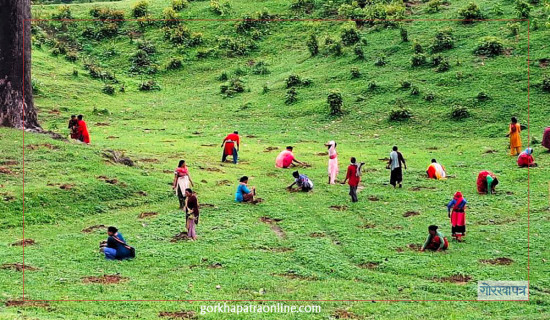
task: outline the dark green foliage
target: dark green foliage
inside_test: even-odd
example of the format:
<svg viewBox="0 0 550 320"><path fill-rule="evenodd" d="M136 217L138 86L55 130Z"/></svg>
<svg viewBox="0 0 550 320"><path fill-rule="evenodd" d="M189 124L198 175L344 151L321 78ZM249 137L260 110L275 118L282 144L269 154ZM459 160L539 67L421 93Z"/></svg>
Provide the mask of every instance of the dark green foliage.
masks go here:
<svg viewBox="0 0 550 320"><path fill-rule="evenodd" d="M338 91L331 91L327 97L327 102L329 106L331 116L332 115L338 115L342 114L343 99L341 93Z"/></svg>
<svg viewBox="0 0 550 320"><path fill-rule="evenodd" d="M308 49L312 56L316 56L319 52L319 45L318 40L315 34L311 33L313 34L310 34L308 39L306 43Z"/></svg>
<svg viewBox="0 0 550 320"><path fill-rule="evenodd" d="M103 93L110 95L114 95L115 91L115 89L113 85L109 84L105 84L102 90Z"/></svg>
<svg viewBox="0 0 550 320"><path fill-rule="evenodd" d="M341 43L329 37L328 37L326 38L325 39L325 46L328 53L336 56L340 56L342 53L343 48L342 47Z"/></svg>
<svg viewBox="0 0 550 320"><path fill-rule="evenodd" d="M276 18L276 15L271 15L268 11L264 10L264 11L256 13L254 17L247 15L243 16L242 19L235 24L235 28L237 33L245 35L245 34L252 35L254 38L259 39L271 21L268 21Z"/></svg>
<svg viewBox="0 0 550 320"><path fill-rule="evenodd" d="M413 47L413 52L418 54L419 53L423 53L424 51L422 45L416 40L413 41L412 49Z"/></svg>
<svg viewBox="0 0 550 320"><path fill-rule="evenodd" d="M239 37L240 38L220 37L218 40L218 48L226 50L228 56L243 56L248 54L248 53L256 48L255 44L247 39Z"/></svg>
<svg viewBox="0 0 550 320"><path fill-rule="evenodd" d="M180 21L176 11L173 8L169 7L163 10L163 22L166 27L173 27L179 25L181 21Z"/></svg>
<svg viewBox="0 0 550 320"><path fill-rule="evenodd" d="M550 92L550 76L546 75L543 79L541 85L542 90L545 92Z"/></svg>
<svg viewBox="0 0 550 320"><path fill-rule="evenodd" d="M404 80L400 82L400 85L402 89L407 89L411 88L412 84L411 82L407 80Z"/></svg>
<svg viewBox="0 0 550 320"><path fill-rule="evenodd" d="M154 80L149 80L145 82L143 82L141 83L138 88L141 91L157 91L161 90L161 88L159 84Z"/></svg>
<svg viewBox="0 0 550 320"><path fill-rule="evenodd" d="M41 92L42 83L37 79L36 78L32 78L31 81L31 85L33 94L37 94Z"/></svg>
<svg viewBox="0 0 550 320"><path fill-rule="evenodd" d="M89 12L92 17L103 21L108 20L124 20L124 11L122 10L116 10L108 8L94 7L93 7Z"/></svg>
<svg viewBox="0 0 550 320"><path fill-rule="evenodd" d="M228 80L228 76L227 71L226 73L225 71L221 73L217 78L217 80L222 81L226 81Z"/></svg>
<svg viewBox="0 0 550 320"><path fill-rule="evenodd" d="M408 31L403 27L401 27L400 30L400 34L402 42L407 42L409 41L408 36Z"/></svg>
<svg viewBox="0 0 550 320"><path fill-rule="evenodd" d="M297 94L298 96L296 89L294 88L290 88L287 92L285 98L285 104L289 105L294 103L298 101Z"/></svg>
<svg viewBox="0 0 550 320"><path fill-rule="evenodd" d="M267 64L263 61L257 61L252 67L252 73L258 75L265 75L270 73L270 71L267 67Z"/></svg>
<svg viewBox="0 0 550 320"><path fill-rule="evenodd" d="M356 44L354 47L354 53L357 58L357 59L364 60L365 58L363 49L361 44Z"/></svg>
<svg viewBox="0 0 550 320"><path fill-rule="evenodd" d="M411 58L411 66L415 67L420 66L422 66L426 64L427 59L425 54L419 53L421 54L414 54Z"/></svg>
<svg viewBox="0 0 550 320"><path fill-rule="evenodd" d="M435 100L435 96L436 97L434 93L428 93L424 96L424 100L428 101L432 101Z"/></svg>
<svg viewBox="0 0 550 320"><path fill-rule="evenodd" d="M93 78L101 79L105 80L109 80L115 83L117 82L117 80L114 74L109 71L104 70L100 67L91 62L85 62L84 64L84 68L89 71L90 76Z"/></svg>
<svg viewBox="0 0 550 320"><path fill-rule="evenodd" d="M442 59L437 66L436 71L437 72L445 72L449 70L450 68L451 67L449 62L448 59Z"/></svg>
<svg viewBox="0 0 550 320"><path fill-rule="evenodd" d="M411 89L410 95L411 93L411 95L415 95L415 96L420 94L420 89L416 86L412 86Z"/></svg>
<svg viewBox="0 0 550 320"><path fill-rule="evenodd" d="M146 17L148 15L149 9L149 2L145 0L140 0L132 6L132 13L133 17L138 18Z"/></svg>
<svg viewBox="0 0 550 320"><path fill-rule="evenodd" d="M433 53L440 52L445 50L452 49L454 46L454 41L452 33L452 29L448 28L446 28L438 31L430 47L431 52L435 52Z"/></svg>
<svg viewBox="0 0 550 320"><path fill-rule="evenodd" d="M231 6L229 2L230 1L223 1L211 0L210 3L210 10L216 14L222 16L226 14L231 10Z"/></svg>
<svg viewBox="0 0 550 320"><path fill-rule="evenodd" d="M178 11L178 12L184 9L188 6L188 1L186 0L172 0L171 2L171 6L173 10Z"/></svg>
<svg viewBox="0 0 550 320"><path fill-rule="evenodd" d="M195 56L199 59L203 59L211 56L215 56L216 54L216 50L212 48L202 48L197 50L197 55Z"/></svg>
<svg viewBox="0 0 550 320"><path fill-rule="evenodd" d="M75 51L70 51L66 53L65 59L71 62L74 62L78 60L78 53Z"/></svg>
<svg viewBox="0 0 550 320"><path fill-rule="evenodd" d="M513 36L517 36L519 35L520 27L520 23L516 23L518 22L514 23L509 23L506 25L509 30L510 30L510 34Z"/></svg>
<svg viewBox="0 0 550 320"><path fill-rule="evenodd" d="M341 29L341 40L343 45L346 46L350 46L355 44L359 42L361 38L354 25L352 24L345 24Z"/></svg>
<svg viewBox="0 0 550 320"><path fill-rule="evenodd" d="M461 120L470 117L470 113L467 107L457 105L453 107L451 111L450 116L453 120Z"/></svg>
<svg viewBox="0 0 550 320"><path fill-rule="evenodd" d="M188 28L184 25L180 24L174 27L165 27L164 30L164 37L170 42L177 45L183 45L187 43L191 38L191 33Z"/></svg>
<svg viewBox="0 0 550 320"><path fill-rule="evenodd" d="M431 57L431 61L433 66L436 67L440 65L442 61L444 61L445 58L441 55L435 55Z"/></svg>
<svg viewBox="0 0 550 320"><path fill-rule="evenodd" d="M290 9L294 11L301 12L308 14L312 13L315 8L315 0L293 0L290 6Z"/></svg>
<svg viewBox="0 0 550 320"><path fill-rule="evenodd" d="M441 1L442 0L430 0L427 5L426 10L427 13L435 13L440 11Z"/></svg>
<svg viewBox="0 0 550 320"><path fill-rule="evenodd" d="M504 42L499 38L491 36L487 36L480 39L477 47L474 52L478 55L495 56L502 54L504 50Z"/></svg>
<svg viewBox="0 0 550 320"><path fill-rule="evenodd" d="M182 66L182 60L178 58L172 58L168 63L166 68L168 69L166 70L173 70L180 69Z"/></svg>
<svg viewBox="0 0 550 320"><path fill-rule="evenodd" d="M481 10L477 4L473 2L470 2L467 6L463 8L458 11L460 18L464 20L463 22L466 23L471 23L476 22L472 20L479 20L484 18L484 16L481 11Z"/></svg>
<svg viewBox="0 0 550 320"><path fill-rule="evenodd" d="M62 5L57 8L56 12L52 14L52 19L60 19L58 20L67 19L71 19L73 18L70 6L66 5Z"/></svg>
<svg viewBox="0 0 550 320"><path fill-rule="evenodd" d="M376 59L374 63L375 66L385 66L387 63L386 59L384 55L379 55Z"/></svg>
<svg viewBox="0 0 550 320"><path fill-rule="evenodd" d="M360 78L361 74L360 69L356 67L352 67L350 71L351 75L351 78L354 79Z"/></svg>
<svg viewBox="0 0 550 320"><path fill-rule="evenodd" d="M490 99L489 95L487 93L483 92L479 92L476 98L478 99L476 100L482 101L486 101Z"/></svg>
<svg viewBox="0 0 550 320"><path fill-rule="evenodd" d="M306 87L310 85L311 85L312 81L311 80L306 78L304 79L300 78L298 75L292 74L285 80L287 89L288 88L297 87L299 86Z"/></svg>
<svg viewBox="0 0 550 320"><path fill-rule="evenodd" d="M373 91L378 88L378 86L375 81L370 81L367 86L367 88L369 91Z"/></svg>
<svg viewBox="0 0 550 320"><path fill-rule="evenodd" d="M267 83L266 82L263 86L262 91L263 94L265 94L269 92L270 90Z"/></svg>
<svg viewBox="0 0 550 320"><path fill-rule="evenodd" d="M244 84L242 80L239 78L233 78L227 83L221 86L220 87L220 93L221 93L226 97L233 97L235 94L244 92L245 90Z"/></svg>
<svg viewBox="0 0 550 320"><path fill-rule="evenodd" d="M138 49L145 51L146 53L150 55L156 53L156 48L153 42L145 40L141 41L140 40L137 44Z"/></svg>
<svg viewBox="0 0 550 320"><path fill-rule="evenodd" d="M403 103L398 101L395 107L390 110L389 116L389 120L392 121L404 121L409 119L412 117L412 113L410 109L406 108Z"/></svg>
<svg viewBox="0 0 550 320"><path fill-rule="evenodd" d="M515 7L517 14L518 17L522 19L526 19L529 18L532 7L529 4L529 3L523 0L515 0Z"/></svg>

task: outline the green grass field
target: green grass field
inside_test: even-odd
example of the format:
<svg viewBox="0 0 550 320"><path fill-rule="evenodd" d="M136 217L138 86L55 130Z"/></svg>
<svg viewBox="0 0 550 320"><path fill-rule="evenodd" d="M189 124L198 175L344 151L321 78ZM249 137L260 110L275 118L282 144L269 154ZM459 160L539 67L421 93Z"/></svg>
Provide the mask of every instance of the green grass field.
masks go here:
<svg viewBox="0 0 550 320"><path fill-rule="evenodd" d="M357 29L365 59L358 59L352 46L344 46L341 55L331 54L325 38L339 40L345 21L274 21L252 27L247 34L237 34L235 21L213 21L217 19L238 19L264 9L281 19L337 19L328 2L318 0L312 13L291 11L289 1L234 1L222 17L211 11L209 1L193 1L176 16L190 21L181 22L193 33L202 32L202 43L175 45L165 39L162 21L141 27L134 21L121 22L116 35L96 40L82 35L105 26L97 22L34 21L33 84L42 127L67 136L66 122L71 114L84 114L91 134L92 145L53 139L46 135L0 128L0 195L1 246L0 264L23 263L22 247L11 244L22 239L23 177L25 201L25 238L36 242L25 247L24 264L35 269L24 272L25 299L38 300L367 300L363 301L286 302L290 305L316 304L324 308L320 314L199 314L200 307L208 302L33 302L11 307L14 300L22 300L23 273L12 268L0 269L0 319L145 319L170 318L162 312L194 311L198 319L414 319L428 317L439 319L549 319L550 283L548 275L550 154L539 144L548 121L550 96L541 84L548 73L548 9L543 2L532 6L528 45L528 22L488 21L467 24L444 19L460 19L458 12L470 1L448 1L436 13L427 13L428 3L410 1L403 14L406 19L440 20L401 22L410 40L403 43L399 27L377 24ZM459 189L470 203L467 213L468 235L464 243L453 242L445 253L422 253L410 248L424 243L428 225L437 224L450 239L450 228L445 205ZM197 242L171 242L172 237L185 230L184 218L171 187L173 172L180 158L186 160L202 207ZM530 302L390 302L386 300L476 300L478 280L527 280L529 255ZM325 144L329 139L338 141L341 182L351 155L367 163L357 204L350 203L347 186L327 184ZM302 170L315 182L315 190L308 194L286 192L285 187L292 182L291 171L274 168L275 156L287 145L294 145L296 157L312 166ZM137 252L137 259L120 262L106 261L98 251L98 242L106 238L105 229L83 230L94 225L116 225ZM522 132L523 143L533 145L539 168L517 169L515 157L508 155L507 127L512 115L529 128ZM397 144L407 160L403 189L393 189L383 160ZM71 18L91 20L90 9L98 6L122 10L129 19L134 1L70 4ZM234 193L241 175L248 175L264 202L255 206L234 204ZM222 138L235 129L243 136L239 164L220 163ZM487 19L517 19L513 1L476 1ZM480 170L492 170L501 180L495 196L477 195L475 181ZM505 47L498 57L481 56L474 53L481 37L500 37ZM453 48L434 54L429 50L437 31L452 28ZM311 85L296 87L298 101L286 105L286 79L292 74L311 81ZM229 98L220 93L221 74L242 80L244 91ZM425 179L425 170L433 157L446 167L450 178L442 182ZM137 163L135 167L113 164L102 155L106 149L122 151ZM331 117L326 96L335 89L342 93L344 114ZM245 55L233 55L222 44L221 36L239 43L253 43ZM47 19L59 14L58 5L34 5L34 18ZM85 283L83 277L117 274L125 278L118 284ZM142 40L156 48L138 68L134 57ZM411 67L414 41L422 45L427 59L426 65ZM413 115L406 121L389 121L389 113L397 106L405 106ZM150 17L161 19L170 1L150 1ZM88 64L115 75L117 80L94 79L84 65ZM321 53L312 57L305 43L312 32L317 35ZM471 116L457 121L449 115L455 106L465 107ZM449 63L449 70L438 72L431 59L439 54ZM261 221L262 216L277 219L282 235ZM481 261L504 257L514 260L510 265L493 265ZM161 90L139 91L139 85L153 79ZM457 274L470 279L456 284L444 279ZM181 69L166 69L172 58L182 62ZM115 89L113 95L102 92L108 84ZM156 212L152 217L138 218L143 212ZM489 99L477 99L479 92L487 93ZM360 75L352 78L352 68L358 68ZM403 88L402 82L410 82L413 88ZM405 218L408 210L420 214ZM333 1L334 8L347 1ZM377 66L381 56L387 64ZM77 61L66 60L73 53Z"/></svg>

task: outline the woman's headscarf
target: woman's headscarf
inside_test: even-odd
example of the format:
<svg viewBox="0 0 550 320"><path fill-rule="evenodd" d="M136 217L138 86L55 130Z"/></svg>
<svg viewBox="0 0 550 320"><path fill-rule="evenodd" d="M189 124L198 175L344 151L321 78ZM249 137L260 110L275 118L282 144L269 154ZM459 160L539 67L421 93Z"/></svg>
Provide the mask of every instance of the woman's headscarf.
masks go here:
<svg viewBox="0 0 550 320"><path fill-rule="evenodd" d="M461 202L464 199L462 193L459 191L455 193L454 198L457 202L457 204Z"/></svg>
<svg viewBox="0 0 550 320"><path fill-rule="evenodd" d="M533 148L526 148L526 150L524 152L528 155L532 154L533 152Z"/></svg>

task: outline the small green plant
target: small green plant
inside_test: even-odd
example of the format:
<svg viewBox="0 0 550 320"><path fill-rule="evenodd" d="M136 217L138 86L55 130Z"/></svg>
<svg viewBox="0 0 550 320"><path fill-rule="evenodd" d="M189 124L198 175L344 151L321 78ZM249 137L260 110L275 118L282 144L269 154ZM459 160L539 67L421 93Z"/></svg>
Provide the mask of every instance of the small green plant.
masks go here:
<svg viewBox="0 0 550 320"><path fill-rule="evenodd" d="M287 91L285 99L285 104L289 105L293 104L298 101L297 95L298 95L296 90L295 88L291 88L288 90Z"/></svg>
<svg viewBox="0 0 550 320"><path fill-rule="evenodd" d="M145 51L146 53L150 55L156 53L156 48L153 42L145 40L140 40L142 41L138 41L137 44L138 49Z"/></svg>
<svg viewBox="0 0 550 320"><path fill-rule="evenodd" d="M410 94L415 96L420 94L420 89L416 86L412 86L411 89Z"/></svg>
<svg viewBox="0 0 550 320"><path fill-rule="evenodd" d="M178 58L171 58L166 67L167 70L173 70L180 69L182 66L182 60Z"/></svg>
<svg viewBox="0 0 550 320"><path fill-rule="evenodd" d="M138 89L141 91L157 91L161 90L161 88L159 84L154 80L150 80L143 82L139 85Z"/></svg>
<svg viewBox="0 0 550 320"><path fill-rule="evenodd" d="M397 101L395 106L390 111L389 116L389 120L392 121L405 121L411 118L412 117L412 113L410 109L406 108L402 102L398 101Z"/></svg>
<svg viewBox="0 0 550 320"><path fill-rule="evenodd" d="M459 10L458 13L460 17L463 21L463 23L472 23L476 21L476 20L480 20L484 18L484 16L479 7L476 3L472 2L470 2L467 6Z"/></svg>
<svg viewBox="0 0 550 320"><path fill-rule="evenodd" d="M361 77L361 73L359 69L360 68L354 67L353 66L350 70L351 76L352 79L356 79Z"/></svg>
<svg viewBox="0 0 550 320"><path fill-rule="evenodd" d="M518 17L522 19L528 19L530 15L531 10L532 8L530 4L529 6L529 3L523 0L516 0L515 2L515 6L516 12Z"/></svg>
<svg viewBox="0 0 550 320"><path fill-rule="evenodd" d="M35 94L37 94L41 92L42 84L42 82L35 78L32 78L31 82L32 92Z"/></svg>
<svg viewBox="0 0 550 320"><path fill-rule="evenodd" d="M312 13L315 8L315 0L293 0L290 6L290 9L297 12L302 12L306 14L308 14Z"/></svg>
<svg viewBox="0 0 550 320"><path fill-rule="evenodd" d="M477 96L476 95L477 100L481 101L485 101L489 100L489 95L486 93L482 91L483 92L479 92Z"/></svg>
<svg viewBox="0 0 550 320"><path fill-rule="evenodd" d="M500 16L504 14L504 11L501 4L496 2L491 10L492 13L497 16Z"/></svg>
<svg viewBox="0 0 550 320"><path fill-rule="evenodd" d="M338 91L331 91L327 97L327 102L329 106L331 116L332 115L338 115L342 114L343 99L341 93Z"/></svg>
<svg viewBox="0 0 550 320"><path fill-rule="evenodd" d="M188 7L189 4L187 0L172 0L171 2L171 6L173 10L178 11L178 12Z"/></svg>
<svg viewBox="0 0 550 320"><path fill-rule="evenodd" d="M218 81L226 81L228 80L228 76L227 71L226 73L225 71L221 73L217 78Z"/></svg>
<svg viewBox="0 0 550 320"><path fill-rule="evenodd" d="M545 92L550 92L550 76L546 75L543 79L541 85L542 90Z"/></svg>
<svg viewBox="0 0 550 320"><path fill-rule="evenodd" d="M520 23L516 22L514 23L509 23L506 25L512 36L517 36L519 35L520 27Z"/></svg>
<svg viewBox="0 0 550 320"><path fill-rule="evenodd" d="M448 59L442 59L437 66L436 71L437 72L445 72L449 70L450 68L451 67L449 62Z"/></svg>
<svg viewBox="0 0 550 320"><path fill-rule="evenodd" d="M252 73L258 75L265 75L270 73L270 70L268 69L267 64L263 61L257 61L252 67Z"/></svg>
<svg viewBox="0 0 550 320"><path fill-rule="evenodd" d="M454 46L454 41L452 33L452 29L448 28L446 28L438 31L430 47L431 52L435 53L436 52L440 52L445 50L452 49Z"/></svg>
<svg viewBox="0 0 550 320"><path fill-rule="evenodd" d="M451 119L456 120L462 120L467 118L470 117L470 113L467 107L463 106L456 105L452 107L450 115Z"/></svg>
<svg viewBox="0 0 550 320"><path fill-rule="evenodd" d="M68 51L65 57L66 60L72 62L74 62L78 60L78 53L75 51Z"/></svg>
<svg viewBox="0 0 550 320"><path fill-rule="evenodd" d="M265 83L262 88L262 93L265 94L269 92L270 91L269 87L267 83Z"/></svg>
<svg viewBox="0 0 550 320"><path fill-rule="evenodd" d="M231 8L229 1L223 1L211 0L210 3L210 10L216 14L222 16L230 12Z"/></svg>
<svg viewBox="0 0 550 320"><path fill-rule="evenodd" d="M327 50L330 54L337 56L338 56L342 55L343 51L343 49L341 43L335 41L328 44L326 44Z"/></svg>
<svg viewBox="0 0 550 320"><path fill-rule="evenodd" d="M407 89L411 88L412 84L409 80L402 80L400 83L400 87L403 89Z"/></svg>
<svg viewBox="0 0 550 320"><path fill-rule="evenodd" d="M411 66L415 67L422 66L426 64L427 59L425 54L419 53L421 54L414 54L411 58Z"/></svg>
<svg viewBox="0 0 550 320"><path fill-rule="evenodd" d="M375 66L385 66L387 63L386 59L384 55L379 55L376 59L374 63Z"/></svg>
<svg viewBox="0 0 550 320"><path fill-rule="evenodd" d="M115 87L113 85L109 84L105 84L102 90L103 93L110 95L114 95L115 91Z"/></svg>
<svg viewBox="0 0 550 320"><path fill-rule="evenodd" d="M412 49L413 47L413 52L417 54L425 52L421 44L416 40L414 40L413 42Z"/></svg>
<svg viewBox="0 0 550 320"><path fill-rule="evenodd" d="M341 33L340 38L341 36L342 44L345 46L351 46L357 43L362 39L356 29L355 25L353 23L349 23L344 25L341 29Z"/></svg>
<svg viewBox="0 0 550 320"><path fill-rule="evenodd" d="M220 87L220 92L226 97L232 97L237 94L245 91L244 83L241 79L237 77L238 78L232 78L229 82L225 84Z"/></svg>
<svg viewBox="0 0 550 320"><path fill-rule="evenodd" d="M408 31L403 27L401 27L400 30L400 34L402 42L407 42L409 41L408 36Z"/></svg>
<svg viewBox="0 0 550 320"><path fill-rule="evenodd" d="M191 33L187 27L181 24L176 25L178 26L172 27L165 27L164 30L164 35L165 39L166 39L172 43L178 45L186 44L191 38Z"/></svg>
<svg viewBox="0 0 550 320"><path fill-rule="evenodd" d="M308 39L306 43L307 46L309 51L312 56L316 56L319 52L319 45L318 40L315 34L311 33L313 34L310 34Z"/></svg>
<svg viewBox="0 0 550 320"><path fill-rule="evenodd" d="M52 18L61 20L62 19L71 19L73 18L70 6L66 5L62 5L57 8L56 12L52 14Z"/></svg>
<svg viewBox="0 0 550 320"><path fill-rule="evenodd" d="M163 22L166 27L171 27L176 26L181 23L180 22L177 12L171 7L168 7L163 10Z"/></svg>
<svg viewBox="0 0 550 320"><path fill-rule="evenodd" d="M477 47L474 52L478 55L492 56L496 56L502 54L504 50L504 42L499 38L492 36L487 36L480 39L478 43Z"/></svg>
<svg viewBox="0 0 550 320"><path fill-rule="evenodd" d="M375 81L371 81L367 84L367 88L369 91L373 91L377 89L378 87L378 86Z"/></svg>
<svg viewBox="0 0 550 320"><path fill-rule="evenodd" d="M286 84L286 88L290 88L300 86L303 84L302 80L298 75L292 74L285 80Z"/></svg>
<svg viewBox="0 0 550 320"><path fill-rule="evenodd" d="M140 0L133 5L131 10L132 14L135 18L140 18L145 17L148 15L149 9L149 2L145 0Z"/></svg>
<svg viewBox="0 0 550 320"><path fill-rule="evenodd" d="M442 4L441 0L431 0L427 3L426 12L429 13L436 13L440 11L440 7Z"/></svg>
<svg viewBox="0 0 550 320"><path fill-rule="evenodd" d="M429 102L435 100L435 96L436 97L434 93L428 92L430 93L426 93L425 97L424 95L424 100L428 101Z"/></svg>
<svg viewBox="0 0 550 320"><path fill-rule="evenodd" d="M364 51L361 45L360 44L356 44L354 47L354 53L358 60L365 60Z"/></svg>
<svg viewBox="0 0 550 320"><path fill-rule="evenodd" d="M79 73L77 69L73 68L73 69L72 73L73 77L78 77Z"/></svg>

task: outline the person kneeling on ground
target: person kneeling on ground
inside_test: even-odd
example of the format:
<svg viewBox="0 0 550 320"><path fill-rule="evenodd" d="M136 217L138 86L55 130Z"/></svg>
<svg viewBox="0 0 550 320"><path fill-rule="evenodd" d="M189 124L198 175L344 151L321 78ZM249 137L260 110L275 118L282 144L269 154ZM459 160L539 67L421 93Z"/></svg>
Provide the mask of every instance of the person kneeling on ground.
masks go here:
<svg viewBox="0 0 550 320"><path fill-rule="evenodd" d="M100 251L104 253L107 260L121 260L133 258L135 257L135 249L128 245L127 245L125 240L116 227L110 225L107 232L108 236L107 241L100 244Z"/></svg>
<svg viewBox="0 0 550 320"><path fill-rule="evenodd" d="M533 154L533 150L532 148L528 148L524 151L518 156L517 163L519 167L536 167L537 165L532 155Z"/></svg>
<svg viewBox="0 0 550 320"><path fill-rule="evenodd" d="M279 154L276 159L276 167L281 168L288 168L297 164L295 163L305 166L306 164L296 159L293 153L293 147L291 146L287 146L286 149Z"/></svg>
<svg viewBox="0 0 550 320"><path fill-rule="evenodd" d="M430 225L428 228L429 234L425 242L420 251L430 250L433 251L440 251L448 249L449 244L447 239L442 233L438 231L438 226Z"/></svg>
<svg viewBox="0 0 550 320"><path fill-rule="evenodd" d="M479 194L494 194L495 192L495 188L498 184L499 183L498 179L495 174L489 171L484 170L479 173L478 176L476 183L477 185L477 190Z"/></svg>
<svg viewBox="0 0 550 320"><path fill-rule="evenodd" d="M248 183L248 176L244 176L240 178L240 182L235 195L235 201L240 203L243 202L254 202L254 198L256 191L255 187L250 188L253 190L250 190L247 185Z"/></svg>
<svg viewBox="0 0 550 320"><path fill-rule="evenodd" d="M313 183L305 174L301 174L300 175L298 171L294 171L296 172L293 172L293 177L295 178L295 182L292 183L292 184L287 187L288 190L292 190L293 186L296 185L304 192L308 192L312 190L313 188Z"/></svg>
<svg viewBox="0 0 550 320"><path fill-rule="evenodd" d="M442 179L446 179L446 175L445 168L434 159L432 159L430 164L426 171L428 178L433 179L438 179L438 180Z"/></svg>

